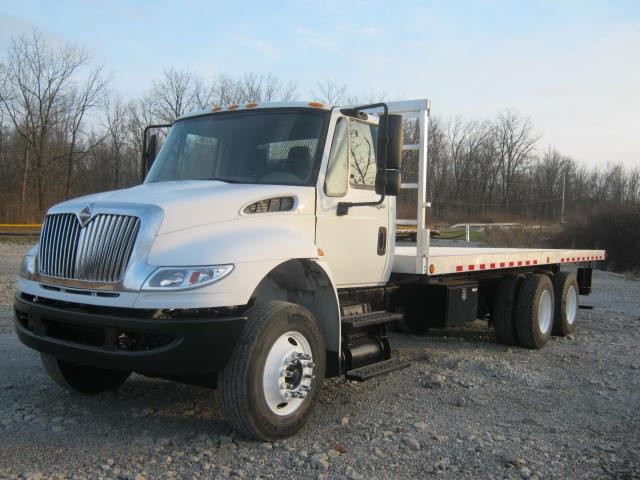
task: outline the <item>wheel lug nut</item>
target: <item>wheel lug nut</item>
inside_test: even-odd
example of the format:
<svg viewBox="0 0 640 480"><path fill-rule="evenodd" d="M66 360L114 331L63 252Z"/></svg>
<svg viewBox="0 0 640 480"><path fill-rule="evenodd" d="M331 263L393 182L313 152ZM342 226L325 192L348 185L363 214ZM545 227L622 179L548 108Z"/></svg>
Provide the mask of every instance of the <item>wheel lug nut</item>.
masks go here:
<svg viewBox="0 0 640 480"><path fill-rule="evenodd" d="M302 399L306 397L306 393L301 391L296 391L290 392L292 391L288 391L283 395L287 398L297 398Z"/></svg>

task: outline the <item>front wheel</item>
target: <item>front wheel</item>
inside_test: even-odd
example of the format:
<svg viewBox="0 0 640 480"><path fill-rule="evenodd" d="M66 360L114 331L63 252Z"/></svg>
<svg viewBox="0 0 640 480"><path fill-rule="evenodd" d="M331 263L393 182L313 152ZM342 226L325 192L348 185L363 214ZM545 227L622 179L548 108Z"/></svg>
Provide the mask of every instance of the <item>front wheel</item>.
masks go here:
<svg viewBox="0 0 640 480"><path fill-rule="evenodd" d="M303 426L318 399L325 373L325 344L323 336L313 315L304 307L284 301L274 301L252 307L247 312L248 320L238 344L220 376L219 388L221 405L225 416L234 429L246 437L270 441L291 436Z"/></svg>
<svg viewBox="0 0 640 480"><path fill-rule="evenodd" d="M130 375L129 371L118 371L103 369L95 367L67 362L47 354L41 353L41 360L47 374L60 386L70 391L85 394L95 394L111 390L115 390L123 384Z"/></svg>

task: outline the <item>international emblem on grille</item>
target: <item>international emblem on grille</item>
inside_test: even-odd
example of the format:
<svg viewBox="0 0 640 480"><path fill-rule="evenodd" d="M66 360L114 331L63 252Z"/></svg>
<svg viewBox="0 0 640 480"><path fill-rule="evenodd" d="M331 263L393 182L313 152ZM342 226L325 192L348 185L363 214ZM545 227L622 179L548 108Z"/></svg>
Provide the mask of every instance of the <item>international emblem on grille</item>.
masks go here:
<svg viewBox="0 0 640 480"><path fill-rule="evenodd" d="M90 208L87 204L80 212L79 211L78 218L82 227L86 226L86 225L91 218L92 217L92 213Z"/></svg>

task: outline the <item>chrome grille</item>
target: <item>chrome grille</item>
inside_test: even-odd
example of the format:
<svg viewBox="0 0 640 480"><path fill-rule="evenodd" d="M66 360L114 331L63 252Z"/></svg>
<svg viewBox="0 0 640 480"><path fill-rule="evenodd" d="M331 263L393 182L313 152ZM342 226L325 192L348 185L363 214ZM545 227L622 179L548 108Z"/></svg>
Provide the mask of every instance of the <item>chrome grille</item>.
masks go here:
<svg viewBox="0 0 640 480"><path fill-rule="evenodd" d="M140 225L139 217L108 214L96 214L83 228L75 214L53 214L46 217L43 226L41 236L38 263L39 272L43 275L59 278L103 282L117 282L121 280L130 258Z"/></svg>

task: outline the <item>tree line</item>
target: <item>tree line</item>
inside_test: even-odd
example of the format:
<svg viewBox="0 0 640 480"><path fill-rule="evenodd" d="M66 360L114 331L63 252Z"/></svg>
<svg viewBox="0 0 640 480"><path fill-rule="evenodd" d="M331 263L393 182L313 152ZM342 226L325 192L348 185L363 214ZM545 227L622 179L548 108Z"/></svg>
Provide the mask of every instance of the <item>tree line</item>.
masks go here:
<svg viewBox="0 0 640 480"><path fill-rule="evenodd" d="M94 192L131 186L141 182L142 131L146 125L171 122L184 113L213 106L291 100L303 97L294 83L270 74L249 74L234 76L222 73L208 82L189 72L167 68L141 98L126 100L111 87L108 74L103 66L93 64L87 51L77 45L50 46L39 30L12 38L0 67L0 223L39 222L49 206L66 199ZM478 121L432 117L428 133L428 193L433 215L438 219L485 218L492 215L525 216L545 221L561 219L563 208L567 218L604 206L638 205L640 201L640 172L612 162L600 167L588 168L549 146L541 152L540 140L530 119L514 111L506 110L490 120ZM353 104L385 100L385 93L373 93L363 96L350 95L345 86L329 80L317 84L311 99L331 104ZM407 151L403 169L403 182L417 181L416 156ZM406 122L405 141L414 144L419 126L416 122ZM413 204L409 191L400 203Z"/></svg>
<svg viewBox="0 0 640 480"><path fill-rule="evenodd" d="M432 204L431 215L437 219L456 221L487 221L521 217L545 221L570 221L600 210L614 208L626 208L640 205L640 168L627 169L620 163L608 162L596 167L587 167L550 146L540 150L540 136L536 134L531 120L512 110L505 110L491 120L473 121L457 118L447 120L432 116L428 131L428 158L427 193ZM402 181L417 181L417 153L405 152ZM418 123L413 121L405 131L405 143L417 143Z"/></svg>

